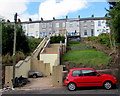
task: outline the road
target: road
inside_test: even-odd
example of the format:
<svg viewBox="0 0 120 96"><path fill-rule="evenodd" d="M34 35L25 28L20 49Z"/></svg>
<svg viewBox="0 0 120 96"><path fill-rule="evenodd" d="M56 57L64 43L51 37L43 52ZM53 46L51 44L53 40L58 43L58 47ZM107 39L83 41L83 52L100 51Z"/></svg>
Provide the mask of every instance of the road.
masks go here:
<svg viewBox="0 0 120 96"><path fill-rule="evenodd" d="M16 90L4 92L2 93L5 94L88 94L90 95L88 96L92 96L89 94L96 94L95 96L98 94L110 94L108 95L104 95L107 96L119 96L117 95L113 95L116 94L120 94L119 92L120 92L120 91L118 91L120 89L115 89L107 90L100 88L80 88L75 91L68 91L66 87L61 87L63 88L52 88L50 89L36 90L31 89L33 90ZM8 95L4 95L6 96Z"/></svg>

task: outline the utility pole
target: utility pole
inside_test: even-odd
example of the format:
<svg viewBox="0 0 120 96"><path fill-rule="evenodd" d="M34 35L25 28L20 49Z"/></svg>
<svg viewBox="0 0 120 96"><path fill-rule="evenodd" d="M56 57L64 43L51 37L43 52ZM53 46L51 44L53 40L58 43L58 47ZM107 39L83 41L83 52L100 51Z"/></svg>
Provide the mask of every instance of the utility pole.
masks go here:
<svg viewBox="0 0 120 96"><path fill-rule="evenodd" d="M17 17L17 12L14 16L15 25L14 26L14 38L13 51L13 86L14 88L15 80L15 70L16 58L16 35L17 27L16 29Z"/></svg>

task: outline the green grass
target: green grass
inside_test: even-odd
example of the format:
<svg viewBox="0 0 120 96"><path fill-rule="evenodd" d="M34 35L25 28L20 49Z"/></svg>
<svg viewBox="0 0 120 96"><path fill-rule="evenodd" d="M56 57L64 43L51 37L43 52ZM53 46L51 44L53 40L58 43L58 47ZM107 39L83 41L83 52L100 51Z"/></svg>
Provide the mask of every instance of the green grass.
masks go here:
<svg viewBox="0 0 120 96"><path fill-rule="evenodd" d="M68 47L90 47L90 45L82 44L69 44Z"/></svg>
<svg viewBox="0 0 120 96"><path fill-rule="evenodd" d="M69 41L68 44L79 44L81 42L79 41Z"/></svg>
<svg viewBox="0 0 120 96"><path fill-rule="evenodd" d="M65 62L67 61L70 62L77 64L82 64L80 63L87 65L93 65L94 66L100 65L104 64L102 65L107 65L109 62L111 58L109 58L111 57L102 52L98 51L97 51L94 49L86 49L84 50L72 50L67 52L64 56L62 61Z"/></svg>
<svg viewBox="0 0 120 96"><path fill-rule="evenodd" d="M40 39L34 38L30 39L28 39L29 47L31 52L33 52L35 49L40 43L43 39L39 38Z"/></svg>

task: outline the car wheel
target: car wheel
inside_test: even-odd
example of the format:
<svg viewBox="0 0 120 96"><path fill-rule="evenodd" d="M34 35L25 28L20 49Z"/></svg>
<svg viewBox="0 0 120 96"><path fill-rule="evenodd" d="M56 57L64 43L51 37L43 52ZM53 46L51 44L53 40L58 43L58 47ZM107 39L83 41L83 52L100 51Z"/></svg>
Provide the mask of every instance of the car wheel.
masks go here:
<svg viewBox="0 0 120 96"><path fill-rule="evenodd" d="M32 78L33 76L33 78L37 78L37 74L33 74Z"/></svg>
<svg viewBox="0 0 120 96"><path fill-rule="evenodd" d="M113 86L112 82L108 81L106 81L103 85L104 88L108 90L112 88Z"/></svg>
<svg viewBox="0 0 120 96"><path fill-rule="evenodd" d="M68 86L68 90L72 91L76 90L76 84L74 83L69 83Z"/></svg>

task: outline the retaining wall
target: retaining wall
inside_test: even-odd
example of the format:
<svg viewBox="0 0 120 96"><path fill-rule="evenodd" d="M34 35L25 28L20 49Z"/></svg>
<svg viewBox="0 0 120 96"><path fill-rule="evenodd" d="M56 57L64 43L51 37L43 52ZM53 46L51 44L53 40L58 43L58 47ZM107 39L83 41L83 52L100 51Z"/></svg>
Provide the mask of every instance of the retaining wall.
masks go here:
<svg viewBox="0 0 120 96"><path fill-rule="evenodd" d="M33 53L32 56L28 56L25 60L21 60L16 64L15 69L15 77L18 77L22 75L22 76L27 78L28 76L28 71L30 71L30 70L35 68L32 66L37 66L35 67L39 66L37 65L42 63L37 63L36 62L39 62L37 61L39 60L35 61L34 59L31 58L33 58L37 59L37 55L38 56L40 52L43 48L48 40L47 40L45 37L37 47ZM13 66L6 66L5 69L5 85L7 85L11 87L12 87L12 81L11 81L13 77L12 73L13 75ZM45 65L44 70L46 69L46 70L50 69L49 64L43 64L44 67ZM47 75L51 72L45 71L44 71L46 76ZM43 70L41 69L43 68L37 67L40 68L39 70L40 72L40 69ZM36 63L34 64L35 63L30 63L32 62L34 62ZM38 71L36 70L38 69L34 70L34 71ZM31 65L32 64L33 64L35 65ZM49 68L46 68L47 67Z"/></svg>
<svg viewBox="0 0 120 96"><path fill-rule="evenodd" d="M44 76L50 76L51 75L50 72L50 63L42 63L44 62L36 59L37 58L32 58L31 66L31 70L36 70L34 71L42 72Z"/></svg>

